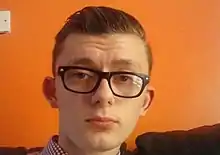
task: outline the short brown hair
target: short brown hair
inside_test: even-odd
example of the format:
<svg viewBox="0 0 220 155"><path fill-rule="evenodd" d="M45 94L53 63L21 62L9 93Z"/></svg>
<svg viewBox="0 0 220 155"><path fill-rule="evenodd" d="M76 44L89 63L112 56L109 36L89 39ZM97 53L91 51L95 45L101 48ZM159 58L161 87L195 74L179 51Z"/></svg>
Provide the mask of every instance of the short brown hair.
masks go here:
<svg viewBox="0 0 220 155"><path fill-rule="evenodd" d="M142 39L146 44L146 50L148 57L149 68L149 72L151 72L152 68L152 54L149 46L146 42L146 38L144 29L137 19L131 15L121 10L115 9L109 7L99 6L100 7L94 6L90 6L82 9L69 16L66 22L62 28L58 33L55 38L55 45L53 50L52 59L52 67L53 75L55 75L55 66L56 60L58 56L62 50L62 44L68 35L74 33L79 33L95 35L104 34L121 33L132 34L136 35Z"/></svg>

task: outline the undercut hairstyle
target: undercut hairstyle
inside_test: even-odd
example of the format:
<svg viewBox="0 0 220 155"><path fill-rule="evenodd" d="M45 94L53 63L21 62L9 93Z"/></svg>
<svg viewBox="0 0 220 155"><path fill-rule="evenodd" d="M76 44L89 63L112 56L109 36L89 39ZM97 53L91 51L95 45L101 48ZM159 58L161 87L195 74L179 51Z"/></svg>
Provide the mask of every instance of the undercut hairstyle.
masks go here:
<svg viewBox="0 0 220 155"><path fill-rule="evenodd" d="M147 43L146 38L145 30L137 19L131 15L121 10L116 9L108 7L100 6L88 6L74 13L68 17L64 25L58 33L55 38L55 45L53 49L52 56L52 71L54 76L56 73L56 61L63 48L63 43L68 36L68 35L73 34L86 34L91 35L114 34L132 34L138 36L144 43L146 47L146 52L148 60L147 60L149 64L149 73L151 72L153 63L152 60L152 53L150 47L151 46Z"/></svg>

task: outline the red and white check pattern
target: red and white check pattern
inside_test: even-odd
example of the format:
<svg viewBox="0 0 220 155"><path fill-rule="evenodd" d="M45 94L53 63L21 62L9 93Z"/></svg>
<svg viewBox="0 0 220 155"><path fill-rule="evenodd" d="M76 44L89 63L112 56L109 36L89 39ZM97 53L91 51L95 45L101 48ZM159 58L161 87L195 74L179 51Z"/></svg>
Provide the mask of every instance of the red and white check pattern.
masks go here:
<svg viewBox="0 0 220 155"><path fill-rule="evenodd" d="M64 151L62 147L58 144L58 136L53 136L50 140L47 145L42 151L40 155L68 155L68 153ZM120 151L119 153L116 155L120 155Z"/></svg>
<svg viewBox="0 0 220 155"><path fill-rule="evenodd" d="M41 155L67 155L69 154L65 152L61 147L60 145L59 147L58 140L58 136L53 136L48 143L48 144L43 150L41 153Z"/></svg>

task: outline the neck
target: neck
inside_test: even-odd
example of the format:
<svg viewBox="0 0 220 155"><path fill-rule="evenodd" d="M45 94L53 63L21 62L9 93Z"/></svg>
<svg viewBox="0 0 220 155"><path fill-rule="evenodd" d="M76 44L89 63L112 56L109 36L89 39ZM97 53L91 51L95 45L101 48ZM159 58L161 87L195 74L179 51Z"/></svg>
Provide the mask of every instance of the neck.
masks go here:
<svg viewBox="0 0 220 155"><path fill-rule="evenodd" d="M67 136L64 136L60 135L59 138L58 143L64 150L64 151L68 153L68 155L118 155L120 148L120 147L115 148L107 151L98 152L97 150L86 150L84 147L83 149L78 147L78 146L71 141Z"/></svg>

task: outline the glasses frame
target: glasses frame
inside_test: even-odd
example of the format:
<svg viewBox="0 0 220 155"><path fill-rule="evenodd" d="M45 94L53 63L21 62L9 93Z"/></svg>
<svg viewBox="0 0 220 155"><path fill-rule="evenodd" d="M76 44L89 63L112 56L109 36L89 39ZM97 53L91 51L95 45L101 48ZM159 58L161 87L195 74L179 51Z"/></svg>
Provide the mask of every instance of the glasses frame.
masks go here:
<svg viewBox="0 0 220 155"><path fill-rule="evenodd" d="M148 75L140 73L129 72L125 71L120 71L108 72L104 72L97 70L92 69L84 67L76 66L59 66L58 69L58 74L61 78L64 88L68 90L69 91L76 93L85 94L91 93L97 90L102 80L102 79L106 79L108 82L109 87L111 90L113 94L113 95L124 98L134 98L139 97L142 93L147 84L150 82L150 78ZM82 69L88 71L90 71L96 74L97 74L98 78L99 78L96 83L93 89L87 92L81 92L73 90L69 88L68 87L65 82L64 77L65 79L65 73L71 69ZM141 78L142 82L142 86L140 91L138 94L131 96L124 96L116 94L113 90L111 84L110 79L111 81L112 76L117 75L119 74L125 74L134 75L140 78Z"/></svg>

